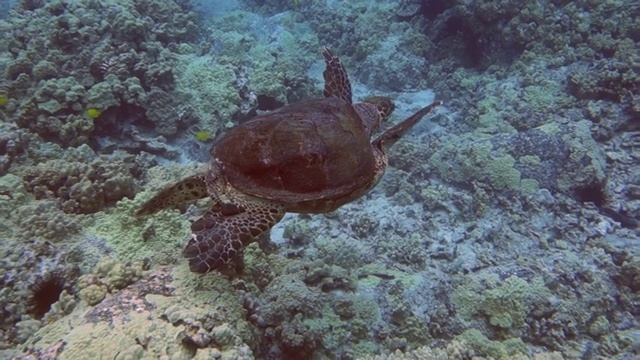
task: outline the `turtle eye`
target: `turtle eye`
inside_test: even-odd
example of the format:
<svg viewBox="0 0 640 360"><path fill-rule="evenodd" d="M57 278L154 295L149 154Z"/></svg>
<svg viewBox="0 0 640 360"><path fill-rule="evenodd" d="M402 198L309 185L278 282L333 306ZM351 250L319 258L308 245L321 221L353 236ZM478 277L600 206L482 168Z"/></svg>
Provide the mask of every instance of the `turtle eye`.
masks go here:
<svg viewBox="0 0 640 360"><path fill-rule="evenodd" d="M387 121L390 116L394 110L395 106L393 102L389 99L383 99L383 101L379 101L377 104L377 109L382 119L382 121Z"/></svg>
<svg viewBox="0 0 640 360"><path fill-rule="evenodd" d="M375 96L373 97L369 97L363 101L374 104L382 122L386 121L394 110L395 106L393 102L390 98L379 96Z"/></svg>

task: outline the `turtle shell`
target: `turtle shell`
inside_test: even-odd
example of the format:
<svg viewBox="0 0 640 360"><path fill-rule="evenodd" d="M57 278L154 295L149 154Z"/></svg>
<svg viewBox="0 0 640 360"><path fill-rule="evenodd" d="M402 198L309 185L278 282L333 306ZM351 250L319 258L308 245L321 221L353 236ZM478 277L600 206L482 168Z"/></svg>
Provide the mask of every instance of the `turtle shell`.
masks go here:
<svg viewBox="0 0 640 360"><path fill-rule="evenodd" d="M232 186L243 192L254 196L291 204L308 201L348 199L354 193L368 188L373 181L376 163L370 140L358 115L350 104L340 98L327 98L299 102L253 119L229 131L213 145L210 152L221 173Z"/></svg>

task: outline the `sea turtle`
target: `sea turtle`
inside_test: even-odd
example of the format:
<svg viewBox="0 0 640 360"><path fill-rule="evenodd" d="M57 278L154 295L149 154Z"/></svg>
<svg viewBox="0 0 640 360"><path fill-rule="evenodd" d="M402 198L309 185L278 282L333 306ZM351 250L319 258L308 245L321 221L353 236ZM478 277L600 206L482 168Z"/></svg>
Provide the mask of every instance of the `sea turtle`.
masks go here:
<svg viewBox="0 0 640 360"><path fill-rule="evenodd" d="M324 98L302 101L256 117L232 129L216 141L210 149L212 160L206 173L188 177L166 188L142 205L135 214L139 216L151 214L161 209L209 196L213 202L211 208L191 225L192 234L183 252L192 272L205 273L221 267L235 257L243 247L274 226L287 212L306 213L323 213L330 212L362 196L378 183L387 165L385 150L424 116L443 103L437 101L423 108L403 121L387 130L371 143L371 136L394 110L394 103L387 97L373 97L352 105L351 86L346 72L340 60L328 48L323 49L326 66L323 76L325 80Z"/></svg>

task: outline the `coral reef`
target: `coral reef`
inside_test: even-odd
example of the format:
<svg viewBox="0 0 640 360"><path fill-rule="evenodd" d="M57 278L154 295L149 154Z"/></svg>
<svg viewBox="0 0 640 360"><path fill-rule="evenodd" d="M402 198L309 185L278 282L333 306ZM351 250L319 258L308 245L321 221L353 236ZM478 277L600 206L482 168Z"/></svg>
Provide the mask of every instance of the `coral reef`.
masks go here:
<svg viewBox="0 0 640 360"><path fill-rule="evenodd" d="M360 360L425 360L429 359L446 360L450 360L471 358L479 360L500 359L529 360L560 360L564 359L562 355L556 352L544 353L538 353L532 356L520 353L507 355L504 351L501 354L499 351L492 356L485 357L481 356L477 356L473 348L464 341L455 340L436 347L430 347L424 346L404 353L398 350L388 355L381 355L358 358Z"/></svg>
<svg viewBox="0 0 640 360"><path fill-rule="evenodd" d="M405 0L389 1L242 0L235 11L213 2L199 6L183 0L19 0L11 11L0 11L0 267L0 358L99 358L289 359L310 358L361 359L631 359L640 350L640 256L637 230L640 223L640 143L638 120L640 112L640 6L623 0L555 0L546 2ZM244 261L223 274L193 275L179 255L189 234L189 221L205 208L208 199L161 212L141 221L132 214L162 185L203 169L189 161L208 162L208 148L219 133L261 112L320 95L323 78L319 48L331 47L349 67L356 99L381 93L396 100L396 121L435 94L447 107L408 134L389 154L390 165L379 186L364 197L329 214L286 216L270 235L244 248ZM55 270L74 280L37 319L29 307L29 286Z"/></svg>
<svg viewBox="0 0 640 360"><path fill-rule="evenodd" d="M23 343L39 329L43 323L52 323L69 313L76 307L76 302L73 292L74 279L78 277L79 269L70 259L68 253L50 242L32 239L29 243L11 243L3 241L0 245L0 254L4 257L1 264L0 279L2 283L0 309L3 315L0 325L0 343L3 349L11 348L11 345ZM64 284L58 281L64 277Z"/></svg>
<svg viewBox="0 0 640 360"><path fill-rule="evenodd" d="M604 182L606 175L606 163L603 152L598 148L590 133L588 120L573 124L564 125L552 124L513 134L502 134L477 140L472 136L457 139L445 145L432 156L429 162L445 180L456 182L471 183L477 182L495 190L512 190L531 193L541 187L570 194L577 189Z"/></svg>
<svg viewBox="0 0 640 360"><path fill-rule="evenodd" d="M202 88L195 96L203 97L198 106L214 116L218 124L228 125L230 119L239 120L252 116L258 111L272 110L285 104L318 95L314 82L307 76L307 69L317 58L318 40L315 34L307 24L294 21L293 14L283 14L272 17L263 17L242 11L237 11L224 14L212 21L213 28L206 36L212 41L211 56L200 58L187 66L184 78L179 81L187 87ZM206 129L211 129L210 122L205 121ZM194 76L199 78L190 80Z"/></svg>
<svg viewBox="0 0 640 360"><path fill-rule="evenodd" d="M229 121L238 111L238 107L240 103L240 95L238 90L235 85L236 81L236 75L232 66L225 65L216 65L211 57L197 57L190 56L185 58L184 64L178 68L180 75L178 83L178 87L185 90L190 89L194 90L194 97L193 101L194 105L192 109L198 117L205 119L201 127L212 131L218 127L220 122L224 120Z"/></svg>
<svg viewBox="0 0 640 360"><path fill-rule="evenodd" d="M252 359L251 351L235 325L231 325L232 313L228 313L223 306L209 310L193 305L180 291L186 284L175 283L174 275L167 268L160 268L146 274L143 279L135 281L127 286L120 283L123 287L91 309L79 306L66 317L66 321L61 321L46 325L39 330L24 346L30 352L37 352L63 341L64 345L58 354L60 358L101 356L100 354L118 354L127 358L159 357L164 356L198 358L225 358ZM109 274L119 265L113 262L101 264L109 268Z"/></svg>
<svg viewBox="0 0 640 360"><path fill-rule="evenodd" d="M390 21L401 6L395 2L369 3L371 4L350 2L328 3L313 1L302 1L297 5L287 1L264 1L244 0L249 8L268 15L288 10L285 14L290 14L297 22L307 24L318 38L320 44L330 44L333 49L337 50L349 69L354 69L355 77L375 88L386 91L397 91L424 87L425 83L421 81L427 70L428 61L425 56L432 46L425 35L421 33L417 24Z"/></svg>
<svg viewBox="0 0 640 360"><path fill-rule="evenodd" d="M25 154L29 143L29 138L24 131L20 129L15 125L10 123L0 122L0 175L3 175L7 173L13 163L18 159Z"/></svg>
<svg viewBox="0 0 640 360"><path fill-rule="evenodd" d="M95 305L99 303L110 293L114 293L139 279L142 275L144 264L143 262L138 262L131 264L124 264L108 258L104 258L93 270L92 273L82 275L78 280L78 297L82 300L86 301L89 305Z"/></svg>
<svg viewBox="0 0 640 360"><path fill-rule="evenodd" d="M141 108L146 115L145 120L154 124L155 130L161 135L175 135L180 121L173 107L175 97L175 75L172 69L176 64L177 43L194 41L199 33L195 14L173 1L159 3L155 1L121 1L114 5L99 1L70 2L58 0L45 4L20 4L3 26L9 30L1 45L13 56L6 66L10 104L7 115L21 127L39 135L44 139L66 146L76 146L89 143L89 136L101 135L96 127L99 118L93 119L85 115L85 109L94 108L104 111L113 107L119 108L129 106Z"/></svg>
<svg viewBox="0 0 640 360"><path fill-rule="evenodd" d="M16 234L16 230L13 225L12 220L15 220L17 209L30 201L30 197L22 185L21 179L17 176L10 174L8 174L0 177L0 215L4 221L0 227L0 236L7 239L12 237Z"/></svg>
<svg viewBox="0 0 640 360"><path fill-rule="evenodd" d="M528 310L539 306L536 302L544 303L550 294L540 279L533 279L529 282L523 279L513 276L507 278L502 281L499 276L493 274L484 276L480 274L469 280L473 283L456 286L456 291L453 295L453 300L462 318L471 319L475 315L481 314L487 317L489 324L502 329L519 328L523 326Z"/></svg>
<svg viewBox="0 0 640 360"><path fill-rule="evenodd" d="M160 213L144 223L134 216L134 211L141 205L143 197L138 196L135 200L124 199L108 212L98 214L87 227L87 231L104 239L107 246L113 250L116 258L122 260L129 260L133 261L146 259L154 265L175 263L182 249L184 241L189 233L188 222L174 212L169 211ZM152 194L147 192L147 196Z"/></svg>
<svg viewBox="0 0 640 360"><path fill-rule="evenodd" d="M31 287L31 294L29 302L30 306L30 310L34 317L34 318L39 319L50 310L53 303L57 302L59 297L65 289L66 285L66 280L63 275L54 272L46 274L44 277L38 279Z"/></svg>
<svg viewBox="0 0 640 360"><path fill-rule="evenodd" d="M59 160L51 160L26 169L23 177L25 186L38 199L57 199L62 210L67 213L85 214L92 213L102 210L105 206L112 205L125 197L132 198L136 189L130 166L125 163L119 163L110 159L97 159L89 164Z"/></svg>

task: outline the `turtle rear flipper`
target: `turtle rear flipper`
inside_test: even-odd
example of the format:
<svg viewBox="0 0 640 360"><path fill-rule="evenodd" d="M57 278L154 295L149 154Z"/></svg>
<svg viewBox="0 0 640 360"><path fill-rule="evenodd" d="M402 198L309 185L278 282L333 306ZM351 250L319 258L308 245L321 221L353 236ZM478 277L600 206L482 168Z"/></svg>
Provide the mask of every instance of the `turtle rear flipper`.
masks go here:
<svg viewBox="0 0 640 360"><path fill-rule="evenodd" d="M235 204L217 204L210 209L199 219L190 226L193 232L182 254L189 260L190 271L198 273L206 273L218 269L229 262L241 251L242 247L253 241L259 236L267 231L284 216L284 209L279 205L271 202L256 200L239 205Z"/></svg>
<svg viewBox="0 0 640 360"><path fill-rule="evenodd" d="M164 189L147 201L136 211L135 215L140 216L149 215L157 212L163 209L177 206L187 202L197 200L208 196L207 190L203 175L195 175L184 179Z"/></svg>

